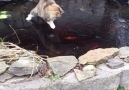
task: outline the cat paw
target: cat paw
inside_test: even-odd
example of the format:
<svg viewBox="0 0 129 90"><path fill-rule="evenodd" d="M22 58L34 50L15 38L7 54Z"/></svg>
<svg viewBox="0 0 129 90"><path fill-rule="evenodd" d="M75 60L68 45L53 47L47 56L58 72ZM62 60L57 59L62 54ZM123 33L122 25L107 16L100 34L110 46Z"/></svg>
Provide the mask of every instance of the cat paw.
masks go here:
<svg viewBox="0 0 129 90"><path fill-rule="evenodd" d="M53 21L49 21L47 22L52 29L56 29L54 28L56 27Z"/></svg>
<svg viewBox="0 0 129 90"><path fill-rule="evenodd" d="M27 18L25 19L28 21L30 21L34 16L30 14L29 14Z"/></svg>

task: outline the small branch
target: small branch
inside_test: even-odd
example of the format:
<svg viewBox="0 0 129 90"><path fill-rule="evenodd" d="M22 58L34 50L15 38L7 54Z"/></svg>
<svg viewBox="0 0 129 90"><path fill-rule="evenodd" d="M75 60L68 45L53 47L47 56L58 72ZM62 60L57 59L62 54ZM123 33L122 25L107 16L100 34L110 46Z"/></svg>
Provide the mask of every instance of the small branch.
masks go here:
<svg viewBox="0 0 129 90"><path fill-rule="evenodd" d="M21 42L16 32L12 26L10 24L9 26L14 32L18 40L18 43L16 44L20 44Z"/></svg>

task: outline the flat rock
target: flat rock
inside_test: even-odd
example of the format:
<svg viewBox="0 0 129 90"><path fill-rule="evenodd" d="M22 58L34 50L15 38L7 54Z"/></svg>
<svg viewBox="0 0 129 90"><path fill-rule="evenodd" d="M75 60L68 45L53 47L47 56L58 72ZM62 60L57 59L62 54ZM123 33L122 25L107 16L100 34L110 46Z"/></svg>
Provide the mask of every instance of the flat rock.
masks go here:
<svg viewBox="0 0 129 90"><path fill-rule="evenodd" d="M49 58L47 59L49 67L52 68L52 69L54 73L59 75L62 76L75 67L78 62L78 61L75 56L59 56L57 57Z"/></svg>
<svg viewBox="0 0 129 90"><path fill-rule="evenodd" d="M129 57L129 47L121 47L119 50L119 57L124 59L125 58Z"/></svg>
<svg viewBox="0 0 129 90"><path fill-rule="evenodd" d="M76 69L74 69L74 71L79 82L80 81L87 79L88 77L87 78L83 71Z"/></svg>
<svg viewBox="0 0 129 90"><path fill-rule="evenodd" d="M6 71L6 69L10 66L8 65L4 62L4 61L0 61L0 74L1 74Z"/></svg>
<svg viewBox="0 0 129 90"><path fill-rule="evenodd" d="M123 64L125 63L106 63L108 67L110 67L112 69L117 69L125 65Z"/></svg>
<svg viewBox="0 0 129 90"><path fill-rule="evenodd" d="M14 75L9 74L9 73L6 72L0 75L0 83L2 83L6 81L7 80L11 79Z"/></svg>
<svg viewBox="0 0 129 90"><path fill-rule="evenodd" d="M92 65L88 65L84 67L83 70L83 71L76 69L74 69L74 71L79 82L80 81L93 77L94 75L95 77L96 72L96 68Z"/></svg>
<svg viewBox="0 0 129 90"><path fill-rule="evenodd" d="M109 59L106 64L108 64L106 65L112 69L116 69L121 67L124 66L124 61L122 59L118 58L112 58L114 59Z"/></svg>
<svg viewBox="0 0 129 90"><path fill-rule="evenodd" d="M28 75L32 75L38 72L40 68L42 65L41 63L35 62L37 61L33 58L27 57L22 57L17 61L16 61L12 64L11 65L8 70L9 73L13 75L20 76Z"/></svg>
<svg viewBox="0 0 129 90"><path fill-rule="evenodd" d="M116 56L118 54L119 50L118 48L104 48L106 49L98 48L100 49L96 49L88 51L87 53L79 57L79 63L82 64L93 64L93 65L105 62L106 61L112 57Z"/></svg>

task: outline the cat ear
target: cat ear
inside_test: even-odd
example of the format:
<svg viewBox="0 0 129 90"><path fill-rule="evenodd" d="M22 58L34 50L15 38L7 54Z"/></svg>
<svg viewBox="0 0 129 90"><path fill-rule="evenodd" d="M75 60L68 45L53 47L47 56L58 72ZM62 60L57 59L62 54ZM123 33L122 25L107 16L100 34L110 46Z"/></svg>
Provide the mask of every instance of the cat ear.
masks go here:
<svg viewBox="0 0 129 90"><path fill-rule="evenodd" d="M63 14L64 12L64 10L60 7L59 6L60 13Z"/></svg>
<svg viewBox="0 0 129 90"><path fill-rule="evenodd" d="M55 29L55 25L53 21L47 21L47 22L52 29Z"/></svg>

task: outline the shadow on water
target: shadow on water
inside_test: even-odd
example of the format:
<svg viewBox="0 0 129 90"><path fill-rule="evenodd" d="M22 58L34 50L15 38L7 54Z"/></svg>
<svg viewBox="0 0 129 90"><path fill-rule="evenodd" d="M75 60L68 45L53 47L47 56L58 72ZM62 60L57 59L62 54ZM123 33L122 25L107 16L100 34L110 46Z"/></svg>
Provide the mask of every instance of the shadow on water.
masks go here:
<svg viewBox="0 0 129 90"><path fill-rule="evenodd" d="M129 45L129 36L128 38L129 31L128 26L129 26L127 18L128 14L126 12L129 8L124 6L121 8L124 9L120 11L118 7L111 7L106 1L102 0L57 0L57 1L64 10L65 12L61 18L55 21L56 26L56 30L52 30L42 19L38 17L33 19L31 23L27 22L25 19L27 15L30 11L36 4L37 3L31 2L9 3L2 3L0 4L1 6L0 11L9 11L12 17L5 19L0 20L0 36L2 40L3 41L7 41L15 43L24 48L37 51L38 54L45 54L50 56L65 55L74 55L78 57L79 56L85 53L89 50L98 48L115 47L119 47ZM121 13L121 16L118 15L118 13Z"/></svg>

